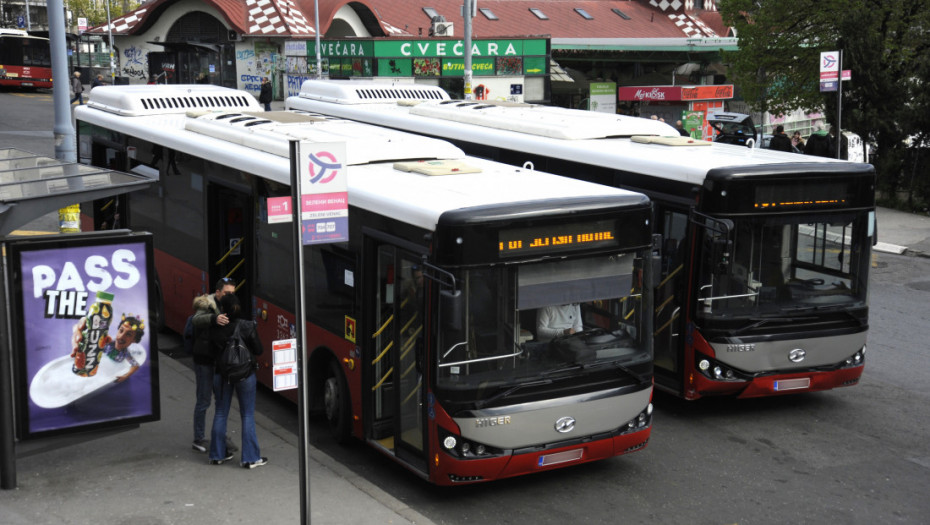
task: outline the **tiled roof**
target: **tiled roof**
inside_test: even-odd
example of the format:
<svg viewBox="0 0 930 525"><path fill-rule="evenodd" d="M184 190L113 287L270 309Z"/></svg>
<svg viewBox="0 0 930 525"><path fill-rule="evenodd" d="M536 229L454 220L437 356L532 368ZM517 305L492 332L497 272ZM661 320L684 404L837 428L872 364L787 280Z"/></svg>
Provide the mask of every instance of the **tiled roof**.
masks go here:
<svg viewBox="0 0 930 525"><path fill-rule="evenodd" d="M581 39L598 38L686 38L726 36L727 31L715 9L705 8L714 5L712 0L704 0L705 9L693 10L694 0L495 0L478 0L479 13L472 23L474 36L481 38L502 36L545 35L560 39L573 38ZM410 36L427 36L431 20L422 8L431 8L453 25L453 36L462 36L464 22L460 11L463 0L362 0L362 3L376 8L383 27L387 24L396 28L404 28ZM543 21L531 12L531 7L540 10L548 19ZM490 20L480 11L487 9L498 19ZM586 19L576 9L583 9L592 18ZM623 15L616 13L614 9L619 10Z"/></svg>
<svg viewBox="0 0 930 525"><path fill-rule="evenodd" d="M729 30L722 22L713 0L703 0L704 9L694 10L695 0L479 0L479 12L472 22L474 38L547 35L561 39L620 38L687 38L728 36ZM428 36L431 21L423 8L431 8L453 25L453 36L462 37L464 21L460 12L463 0L319 0L321 31L324 35L338 10L349 4L357 10L367 8L378 21L384 33L388 37ZM229 26L246 36L315 37L313 18L314 0L200 0L221 13ZM144 30L154 18L177 0L154 0L111 22L113 34L135 34ZM90 29L90 33L107 33L107 24ZM540 10L548 19L541 19L531 12L531 8ZM483 13L488 9L497 19L492 21ZM581 15L577 9L585 10L590 19Z"/></svg>

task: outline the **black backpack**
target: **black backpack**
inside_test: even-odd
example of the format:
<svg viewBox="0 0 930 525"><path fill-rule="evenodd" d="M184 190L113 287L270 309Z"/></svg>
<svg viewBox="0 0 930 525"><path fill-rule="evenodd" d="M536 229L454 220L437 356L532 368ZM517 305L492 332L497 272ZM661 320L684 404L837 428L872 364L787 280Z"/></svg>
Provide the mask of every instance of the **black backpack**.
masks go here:
<svg viewBox="0 0 930 525"><path fill-rule="evenodd" d="M193 354L194 342L194 331L193 324L192 320L194 316L192 315L187 318L184 330L182 337L183 343L183 347L186 354L191 355Z"/></svg>
<svg viewBox="0 0 930 525"><path fill-rule="evenodd" d="M225 347L216 363L217 369L224 381L230 384L236 384L244 380L250 376L253 371L254 367L252 360L252 355L241 336L240 331L241 323L237 321L236 326L232 334L227 341Z"/></svg>

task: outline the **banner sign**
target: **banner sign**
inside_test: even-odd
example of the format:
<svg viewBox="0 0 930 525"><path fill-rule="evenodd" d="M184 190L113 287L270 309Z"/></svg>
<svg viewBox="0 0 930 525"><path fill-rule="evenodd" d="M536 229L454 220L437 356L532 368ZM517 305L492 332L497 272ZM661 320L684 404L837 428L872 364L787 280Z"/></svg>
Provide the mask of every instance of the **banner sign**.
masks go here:
<svg viewBox="0 0 930 525"><path fill-rule="evenodd" d="M348 222L347 161L346 146L344 142L330 143L315 143L307 141L297 143L298 174L301 189L300 202L302 241L303 245L345 242L349 240Z"/></svg>
<svg viewBox="0 0 930 525"><path fill-rule="evenodd" d="M622 87L618 88L618 100L623 101L681 101L681 86L633 86L631 87Z"/></svg>
<svg viewBox="0 0 930 525"><path fill-rule="evenodd" d="M681 99L685 101L702 100L712 100L729 99L733 98L734 89L734 85L703 85L701 86L683 86L681 89Z"/></svg>
<svg viewBox="0 0 930 525"><path fill-rule="evenodd" d="M158 392L156 329L152 319L154 300L154 269L151 234L135 234L125 231L49 238L18 240L8 245L13 271L8 285L13 295L13 329L18 367L20 434L25 437L158 420L160 416Z"/></svg>

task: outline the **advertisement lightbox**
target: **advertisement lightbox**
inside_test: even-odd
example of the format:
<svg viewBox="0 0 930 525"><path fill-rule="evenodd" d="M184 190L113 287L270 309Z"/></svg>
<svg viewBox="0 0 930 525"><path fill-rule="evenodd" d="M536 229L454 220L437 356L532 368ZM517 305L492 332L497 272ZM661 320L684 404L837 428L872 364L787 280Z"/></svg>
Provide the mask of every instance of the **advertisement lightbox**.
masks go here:
<svg viewBox="0 0 930 525"><path fill-rule="evenodd" d="M10 300L13 353L17 374L18 434L22 439L159 420L160 416L158 381L157 328L151 320L156 304L152 235L147 233L112 231L76 235L37 237L11 241L6 244L10 268L8 286Z"/></svg>

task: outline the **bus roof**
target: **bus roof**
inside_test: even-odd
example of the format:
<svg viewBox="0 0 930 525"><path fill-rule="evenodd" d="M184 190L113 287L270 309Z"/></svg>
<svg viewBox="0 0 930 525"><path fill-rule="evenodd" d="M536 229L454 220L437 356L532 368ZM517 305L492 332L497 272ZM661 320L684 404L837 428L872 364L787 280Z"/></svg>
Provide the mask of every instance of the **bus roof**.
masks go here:
<svg viewBox="0 0 930 525"><path fill-rule="evenodd" d="M400 83L394 84L363 80L307 80L302 86L298 98L345 105L367 105L382 104L399 105L411 114L529 134L568 140L595 139L611 137L628 137L634 135L678 135L674 128L663 122L626 116L584 111L580 112L558 107L502 101L453 101L443 89L433 86ZM302 109L296 102L295 109ZM464 107L473 111L463 111Z"/></svg>
<svg viewBox="0 0 930 525"><path fill-rule="evenodd" d="M75 107L76 120L144 139L163 146L288 185L290 181L289 140L304 140L318 143L345 142L349 166L349 203L433 231L441 214L451 210L535 201L594 198L618 205L640 206L649 201L644 195L467 156L448 142L338 118L322 118L289 111L263 112L253 96L246 92L213 86L147 85L143 86L101 86L91 91L88 105ZM431 176L424 172L444 175Z"/></svg>
<svg viewBox="0 0 930 525"><path fill-rule="evenodd" d="M768 171L797 172L802 163L809 172L812 166L845 161L770 150L694 140L690 146L681 141L634 141L630 137L640 135L680 136L672 127L647 119L526 104L489 104L482 101L441 101L399 102L388 98L377 104L370 100L363 103L353 102L354 81L309 80L303 83L300 96L288 98L286 107L367 122L460 141L489 145L497 148L539 155L696 185L701 185L711 172L720 170L751 175L764 166ZM591 131L612 126L616 132L599 135ZM360 82L370 92L380 91L375 84ZM656 124L666 127L669 131L664 133ZM340 90L345 92L342 98L336 97Z"/></svg>

